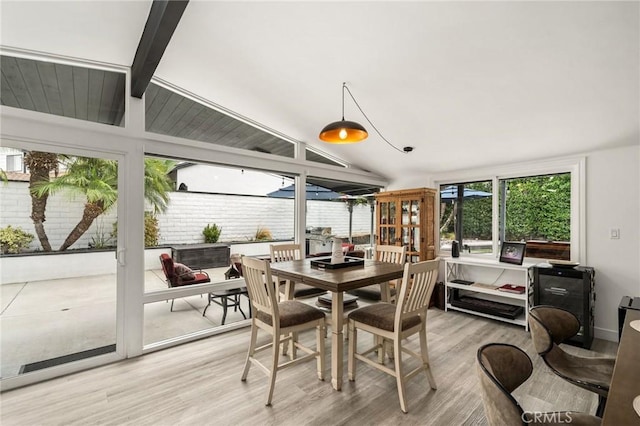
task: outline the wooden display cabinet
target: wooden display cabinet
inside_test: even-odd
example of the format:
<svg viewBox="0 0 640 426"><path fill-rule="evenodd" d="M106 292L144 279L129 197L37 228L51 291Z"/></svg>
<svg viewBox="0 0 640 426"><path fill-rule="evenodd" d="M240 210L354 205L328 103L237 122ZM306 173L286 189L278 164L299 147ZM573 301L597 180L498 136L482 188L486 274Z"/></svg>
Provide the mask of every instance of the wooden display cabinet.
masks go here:
<svg viewBox="0 0 640 426"><path fill-rule="evenodd" d="M435 233L434 229L435 201L436 190L428 188L410 189L376 193L376 242L380 245L405 245L407 250L406 255L407 261L414 262L435 259Z"/></svg>

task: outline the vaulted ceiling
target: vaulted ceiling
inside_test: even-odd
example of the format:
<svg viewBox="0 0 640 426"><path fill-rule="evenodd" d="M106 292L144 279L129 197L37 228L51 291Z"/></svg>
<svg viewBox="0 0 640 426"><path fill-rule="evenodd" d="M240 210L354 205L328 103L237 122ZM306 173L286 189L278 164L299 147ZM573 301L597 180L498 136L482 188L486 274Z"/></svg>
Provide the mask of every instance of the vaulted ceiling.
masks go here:
<svg viewBox="0 0 640 426"><path fill-rule="evenodd" d="M559 156L639 143L640 91L640 10L638 2L267 2L220 2L190 1L155 72L160 79L287 136L393 180L415 175ZM123 66L131 66L151 5L151 1L68 1L18 2L1 1L1 47L29 50ZM360 106L386 139L397 147L412 146L416 148L410 155L397 151L379 136L348 97L345 104L345 119L361 122L369 131L369 139L356 145L327 145L317 139L321 127L341 117L341 82L349 85Z"/></svg>

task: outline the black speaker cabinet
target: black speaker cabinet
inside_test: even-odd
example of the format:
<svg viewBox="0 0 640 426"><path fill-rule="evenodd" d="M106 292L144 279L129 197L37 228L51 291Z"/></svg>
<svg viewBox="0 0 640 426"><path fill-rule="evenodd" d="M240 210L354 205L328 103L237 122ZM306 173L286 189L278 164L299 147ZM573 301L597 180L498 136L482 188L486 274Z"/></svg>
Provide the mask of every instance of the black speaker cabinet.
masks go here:
<svg viewBox="0 0 640 426"><path fill-rule="evenodd" d="M590 267L578 267L572 268L535 266L534 271L534 306L543 305L549 305L565 309L571 312L579 319L581 327L578 334L566 342L571 344L589 349L593 340L594 328L595 278L595 270Z"/></svg>

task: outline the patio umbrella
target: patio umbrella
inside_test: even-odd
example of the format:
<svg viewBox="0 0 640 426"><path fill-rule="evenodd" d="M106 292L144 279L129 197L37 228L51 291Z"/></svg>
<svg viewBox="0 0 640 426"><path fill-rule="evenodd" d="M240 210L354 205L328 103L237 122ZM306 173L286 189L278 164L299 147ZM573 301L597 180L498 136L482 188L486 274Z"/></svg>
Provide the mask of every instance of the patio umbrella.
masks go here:
<svg viewBox="0 0 640 426"><path fill-rule="evenodd" d="M457 201L458 195L458 185L451 185L446 187L440 191L440 201L444 203L452 203ZM478 190L473 189L465 187L463 191L463 199L466 200L470 199L483 198L492 196L492 194L484 191Z"/></svg>
<svg viewBox="0 0 640 426"><path fill-rule="evenodd" d="M316 185L306 184L306 200L335 200L340 199L342 195L326 188ZM293 184L269 193L266 196L278 198L294 198L295 192L295 184Z"/></svg>
<svg viewBox="0 0 640 426"><path fill-rule="evenodd" d="M455 239L458 241L462 241L462 220L463 212L461 206L462 203L458 203L458 188L463 185L449 185L440 191L440 200L442 204L452 204L454 205L449 216L443 225L441 225L441 230L444 229L453 218L455 215ZM491 197L492 194L484 191L472 189L465 186L463 189L462 197L462 201L464 201L481 198ZM444 213L444 207L441 212ZM443 218L441 217L441 223Z"/></svg>

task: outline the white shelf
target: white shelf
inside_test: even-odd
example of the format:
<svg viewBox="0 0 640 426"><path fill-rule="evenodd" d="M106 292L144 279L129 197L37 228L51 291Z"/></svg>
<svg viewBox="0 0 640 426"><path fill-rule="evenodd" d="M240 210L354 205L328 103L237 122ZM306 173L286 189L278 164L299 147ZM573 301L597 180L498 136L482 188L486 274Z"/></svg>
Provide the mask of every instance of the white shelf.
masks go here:
<svg viewBox="0 0 640 426"><path fill-rule="evenodd" d="M484 313L454 306L449 303L446 303L447 310L453 310L475 315L491 319L499 320L500 321L527 327L526 315L522 314L515 319L511 319L494 315Z"/></svg>
<svg viewBox="0 0 640 426"><path fill-rule="evenodd" d="M505 269L506 270L526 270L538 264L534 262L525 262L521 265L517 265L503 262L500 262L493 257L471 256L465 256L462 255L458 258L448 257L444 259L447 263L475 266L482 266Z"/></svg>
<svg viewBox="0 0 640 426"><path fill-rule="evenodd" d="M530 297L531 269L536 264L527 262L520 265L498 262L495 258L470 256L464 256L456 258L445 258L445 295L447 302L445 306L446 310L454 310L523 326L528 330L528 313ZM524 312L516 318L512 319L451 305L450 298L454 292L465 292L461 295L468 295L510 305L523 307ZM497 289L504 284L512 284L524 286L526 291L521 294L501 291ZM474 282L474 284L467 285L451 282L455 279L462 279Z"/></svg>
<svg viewBox="0 0 640 426"><path fill-rule="evenodd" d="M506 292L497 290L498 286L497 286L492 289L476 285L476 283L469 285L460 284L451 282L447 282L446 284L448 288L453 288L480 293L494 295L502 297L520 300L526 300L527 296L526 292L521 294L515 293Z"/></svg>

